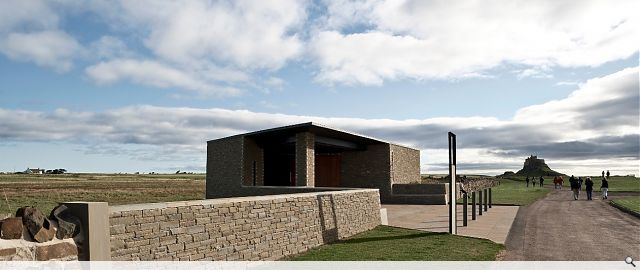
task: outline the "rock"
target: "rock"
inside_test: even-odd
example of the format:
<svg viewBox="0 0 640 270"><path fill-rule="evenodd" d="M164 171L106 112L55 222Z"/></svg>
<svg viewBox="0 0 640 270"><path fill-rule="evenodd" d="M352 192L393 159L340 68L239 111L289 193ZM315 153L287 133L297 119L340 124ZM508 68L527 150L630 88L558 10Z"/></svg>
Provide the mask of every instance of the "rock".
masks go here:
<svg viewBox="0 0 640 270"><path fill-rule="evenodd" d="M4 257L8 257L12 256L16 254L16 248L0 248L0 260L4 259L2 258Z"/></svg>
<svg viewBox="0 0 640 270"><path fill-rule="evenodd" d="M27 230L32 237L36 235L40 230L43 226L45 218L44 214L36 208L30 207L21 207L16 213L16 217L22 217L23 224L24 224Z"/></svg>
<svg viewBox="0 0 640 270"><path fill-rule="evenodd" d="M21 239L24 227L22 222L22 218L18 217L8 218L0 221L0 239Z"/></svg>
<svg viewBox="0 0 640 270"><path fill-rule="evenodd" d="M21 207L16 213L16 217L22 217L22 221L27 230L32 238L36 241L42 243L51 240L55 235L55 231L48 220L41 211L35 208L31 207Z"/></svg>
<svg viewBox="0 0 640 270"><path fill-rule="evenodd" d="M67 242L57 243L58 244L37 246L35 252L35 259L38 261L46 261L56 259L61 259L71 257L77 257L78 253L76 246Z"/></svg>
<svg viewBox="0 0 640 270"><path fill-rule="evenodd" d="M53 239L56 234L56 231L51 224L47 218L45 218L44 221L43 225L39 231L34 235L32 235L33 239L37 242L41 243L49 241Z"/></svg>
<svg viewBox="0 0 640 270"><path fill-rule="evenodd" d="M71 212L66 205L59 205L53 209L50 215L49 219L56 221L58 225L56 236L59 239L74 238L79 232L81 222L79 218L71 214Z"/></svg>

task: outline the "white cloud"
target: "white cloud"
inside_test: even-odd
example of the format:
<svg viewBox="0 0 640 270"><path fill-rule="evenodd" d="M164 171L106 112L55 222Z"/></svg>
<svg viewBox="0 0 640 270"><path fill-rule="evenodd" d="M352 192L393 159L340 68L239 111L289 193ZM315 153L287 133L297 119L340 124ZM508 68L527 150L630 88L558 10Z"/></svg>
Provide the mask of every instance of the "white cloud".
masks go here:
<svg viewBox="0 0 640 270"><path fill-rule="evenodd" d="M165 60L181 64L209 62L240 67L246 69L279 69L289 60L299 55L303 48L303 43L295 32L302 26L306 19L306 1L276 1L194 1L172 2L142 1L99 2L96 9L103 11L110 20L137 27L136 32L145 33L144 44L156 55Z"/></svg>
<svg viewBox="0 0 640 270"><path fill-rule="evenodd" d="M531 66L566 67L595 66L608 62L628 57L639 51L637 45L640 41L640 24L634 10L640 9L640 1L620 1L613 5L604 1L559 2L555 1L511 1L507 3L500 1L446 2L420 1L373 1L353 1L341 9L343 2L329 2L324 29L315 32L310 49L320 70L317 79L327 82L337 82L351 84L380 85L383 81L406 78L425 79L460 78L507 63ZM354 25L361 25L365 30L353 31Z"/></svg>
<svg viewBox="0 0 640 270"><path fill-rule="evenodd" d="M48 4L46 1L31 0L29 1L0 1L0 33L10 31L18 27L44 29L50 29L56 27L59 21L59 17Z"/></svg>
<svg viewBox="0 0 640 270"><path fill-rule="evenodd" d="M5 38L0 40L0 52L12 59L19 61L33 62L40 66L52 68L57 71L64 72L70 70L73 65L72 61L82 49L78 42L72 36L60 31L40 31L42 32L19 33L11 33Z"/></svg>
<svg viewBox="0 0 640 270"><path fill-rule="evenodd" d="M219 86L193 76L193 74L181 71L170 66L151 60L116 59L105 62L101 62L86 69L86 74L92 79L101 84L110 84L118 81L127 80L140 84L163 88L175 87L195 91L201 94L222 96L237 95L241 91L232 87Z"/></svg>
<svg viewBox="0 0 640 270"><path fill-rule="evenodd" d="M145 106L126 107L102 112L74 112L66 110L57 110L50 113L0 109L0 137L5 141L65 141L73 143L145 145L192 149L202 146L208 140L246 132L310 121L415 147L424 150L422 163L427 164L426 168L437 168L444 162L441 158L447 146L446 131L452 131L458 135L458 147L465 156L459 159L469 168L476 170L493 171L511 168L529 154L537 154L565 164L563 168L569 168L571 163L578 167L583 166L581 161L598 159L624 164L624 171L637 174L640 145L638 75L640 68L635 67L623 70L613 74L585 82L567 98L521 109L511 120L505 121L493 118L471 117L394 120L387 119L337 118L269 113L259 113L243 110L176 108Z"/></svg>

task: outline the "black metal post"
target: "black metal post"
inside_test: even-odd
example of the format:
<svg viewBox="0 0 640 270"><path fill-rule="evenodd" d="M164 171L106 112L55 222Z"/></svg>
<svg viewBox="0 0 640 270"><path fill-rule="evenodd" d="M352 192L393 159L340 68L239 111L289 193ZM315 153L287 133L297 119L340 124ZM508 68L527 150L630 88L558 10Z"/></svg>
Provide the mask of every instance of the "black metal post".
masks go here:
<svg viewBox="0 0 640 270"><path fill-rule="evenodd" d="M463 226L467 226L468 210L467 211L468 203L468 198L466 194L463 194Z"/></svg>
<svg viewBox="0 0 640 270"><path fill-rule="evenodd" d="M482 202L482 197L483 193L482 189L478 191L478 212L479 216L481 216L483 215Z"/></svg>
<svg viewBox="0 0 640 270"><path fill-rule="evenodd" d="M453 234L457 234L457 210L456 201L457 197L456 174L456 136L453 132L448 132L449 154L449 178L450 176L449 186L449 233Z"/></svg>
<svg viewBox="0 0 640 270"><path fill-rule="evenodd" d="M486 189L485 189L483 193L484 197L484 211L487 212L488 210L488 196L487 192L488 193Z"/></svg>
<svg viewBox="0 0 640 270"><path fill-rule="evenodd" d="M489 202L489 208L492 208L492 189L490 188L488 189L489 193L489 199L488 204Z"/></svg>
<svg viewBox="0 0 640 270"><path fill-rule="evenodd" d="M472 220L476 220L476 193L474 190L472 193L472 203L471 201L472 209Z"/></svg>

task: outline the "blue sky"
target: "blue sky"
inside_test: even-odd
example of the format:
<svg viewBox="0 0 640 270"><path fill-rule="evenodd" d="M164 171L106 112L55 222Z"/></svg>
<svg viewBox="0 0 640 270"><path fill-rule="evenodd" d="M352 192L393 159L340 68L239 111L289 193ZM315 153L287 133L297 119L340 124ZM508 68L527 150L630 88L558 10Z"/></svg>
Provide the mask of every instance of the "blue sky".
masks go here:
<svg viewBox="0 0 640 270"><path fill-rule="evenodd" d="M27 167L61 168L84 172L171 172L177 170L203 171L205 163L205 140L297 122L313 121L409 145L422 150L422 172L443 173L446 160L446 131L459 132L460 171L493 174L520 168L525 157L534 153L546 159L552 168L568 173L593 175L606 168L622 174L638 174L639 131L638 64L639 24L633 11L639 8L637 1L620 1L613 4L596 1L515 1L506 3L498 1L450 3L431 1L162 1L25 1L0 3L0 171L23 170Z"/></svg>

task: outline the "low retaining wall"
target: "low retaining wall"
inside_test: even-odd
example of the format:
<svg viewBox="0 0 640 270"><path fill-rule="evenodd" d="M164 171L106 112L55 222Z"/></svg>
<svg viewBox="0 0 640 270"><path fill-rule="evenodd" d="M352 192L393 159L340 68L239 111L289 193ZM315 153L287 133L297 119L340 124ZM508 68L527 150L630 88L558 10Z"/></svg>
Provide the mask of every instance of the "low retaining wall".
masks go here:
<svg viewBox="0 0 640 270"><path fill-rule="evenodd" d="M377 189L361 189L355 190L250 197L230 198L177 202L128 205L110 207L109 223L110 227L111 260L275 260L305 251L313 247L336 241L373 228L380 224L380 197Z"/></svg>

